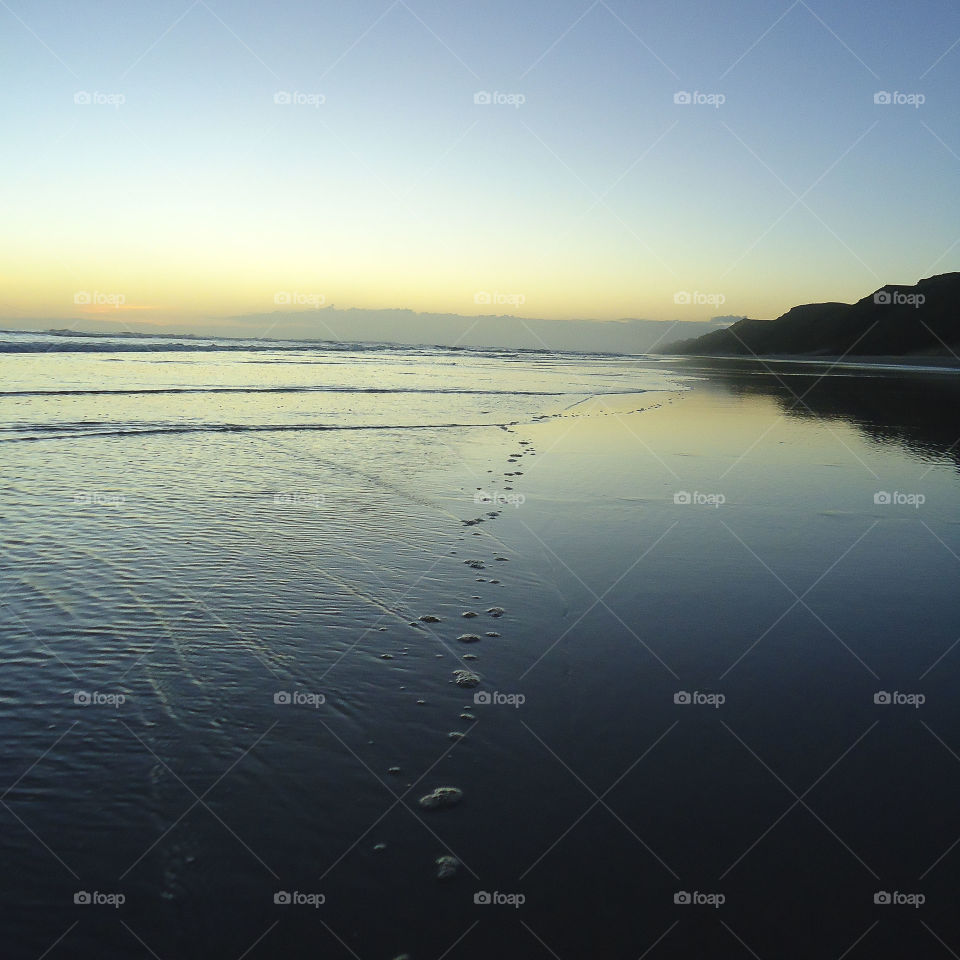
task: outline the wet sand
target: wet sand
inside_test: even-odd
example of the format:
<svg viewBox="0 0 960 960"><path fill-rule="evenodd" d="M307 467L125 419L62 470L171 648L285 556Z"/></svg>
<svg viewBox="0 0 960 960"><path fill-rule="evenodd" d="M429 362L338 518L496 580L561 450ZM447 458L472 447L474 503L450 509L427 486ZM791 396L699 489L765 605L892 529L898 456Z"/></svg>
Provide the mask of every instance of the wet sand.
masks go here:
<svg viewBox="0 0 960 960"><path fill-rule="evenodd" d="M947 749L960 719L952 647L960 630L954 598L960 542L955 413L929 382L780 380L729 369L702 373L689 386L560 402L458 439L385 434L380 442L345 435L308 440L142 438L143 464L133 474L144 506L133 517L87 511L70 518L69 537L55 542L41 501L10 538L20 631L8 628L4 703L14 749L10 792L8 902L19 905L11 943L38 953L69 925L72 950L124 953L140 937L159 956L485 957L490 956L834 956L849 948L921 951L930 936L913 908L875 905L878 890L925 894L922 918L948 942L955 941L955 806L960 768ZM102 442L97 463L77 440L54 459L22 454L34 476L65 462L100 479L130 454ZM171 502L168 442L196 474ZM124 894L123 908L73 905L76 890ZM301 497L277 512L272 477ZM874 702L882 692L924 695L924 704ZM78 687L125 703L74 704Z"/></svg>

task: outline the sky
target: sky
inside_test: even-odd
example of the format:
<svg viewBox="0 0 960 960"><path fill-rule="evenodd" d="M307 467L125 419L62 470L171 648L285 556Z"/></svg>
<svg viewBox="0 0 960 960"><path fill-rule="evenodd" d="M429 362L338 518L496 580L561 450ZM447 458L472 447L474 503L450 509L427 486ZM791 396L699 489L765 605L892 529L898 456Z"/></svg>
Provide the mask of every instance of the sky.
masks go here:
<svg viewBox="0 0 960 960"><path fill-rule="evenodd" d="M955 270L960 260L960 6L954 1L824 0L543 0L471 2L464 0L352 0L348 3L235 0L153 0L149 3L3 0L0 4L0 208L0 323L111 321L130 326L242 329L229 318L328 307L547 318L705 320L719 314L773 317L802 302L858 299L879 286Z"/></svg>

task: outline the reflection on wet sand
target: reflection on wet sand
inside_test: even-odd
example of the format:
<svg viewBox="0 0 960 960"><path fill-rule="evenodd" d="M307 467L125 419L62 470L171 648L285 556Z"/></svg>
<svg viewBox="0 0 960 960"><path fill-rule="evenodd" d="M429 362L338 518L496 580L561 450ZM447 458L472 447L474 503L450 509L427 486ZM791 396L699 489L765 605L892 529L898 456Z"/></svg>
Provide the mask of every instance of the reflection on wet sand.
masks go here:
<svg viewBox="0 0 960 960"><path fill-rule="evenodd" d="M841 366L802 364L794 362L697 358L679 363L682 369L706 376L711 383L722 385L735 396L761 396L773 399L789 417L845 421L879 444L897 444L907 452L924 460L941 460L946 457L960 468L960 370L924 370L851 365Z"/></svg>

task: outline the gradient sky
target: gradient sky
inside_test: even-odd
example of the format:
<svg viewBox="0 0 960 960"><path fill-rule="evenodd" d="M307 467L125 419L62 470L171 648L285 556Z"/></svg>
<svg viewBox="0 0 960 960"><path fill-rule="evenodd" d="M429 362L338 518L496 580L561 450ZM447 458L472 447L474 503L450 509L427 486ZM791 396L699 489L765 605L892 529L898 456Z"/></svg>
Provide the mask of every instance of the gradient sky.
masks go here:
<svg viewBox="0 0 960 960"><path fill-rule="evenodd" d="M122 316L130 325L268 312L288 293L292 310L307 297L340 307L398 307L463 314L508 313L531 317L704 319L716 314L777 315L797 302L858 299L885 282L906 282L955 269L960 261L960 6L954 1L719 0L466 2L462 0L352 0L348 3L156 0L149 3L3 0L0 4L0 113L4 133L1 157L0 320ZM925 96L922 106L874 103L878 90ZM724 95L722 106L674 103L678 91ZM473 102L478 91L523 95L523 105ZM677 304L677 292L723 295L723 302ZM274 102L279 92L325 98L323 104ZM77 292L124 300L77 306Z"/></svg>

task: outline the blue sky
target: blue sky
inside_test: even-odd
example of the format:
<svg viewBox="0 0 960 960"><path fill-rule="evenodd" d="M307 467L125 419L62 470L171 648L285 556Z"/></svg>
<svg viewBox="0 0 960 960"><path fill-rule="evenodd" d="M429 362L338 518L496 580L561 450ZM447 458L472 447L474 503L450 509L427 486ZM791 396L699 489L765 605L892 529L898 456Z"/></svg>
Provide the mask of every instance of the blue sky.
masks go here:
<svg viewBox="0 0 960 960"><path fill-rule="evenodd" d="M338 306L478 313L477 292L494 291L521 298L519 316L702 319L718 312L772 317L797 302L860 297L885 281L905 282L956 268L960 247L959 6L945 2L731 2L571 3L354 2L342 4L202 2L80 3L7 1L0 9L1 110L6 137L0 161L5 222L0 310L5 318L76 316L75 291L121 292L126 323L264 312L282 291L311 292ZM722 295L722 307L677 304L683 290ZM878 91L922 96L923 103L874 103ZM676 104L678 91L724 102ZM509 102L474 103L480 91L503 94Z"/></svg>

